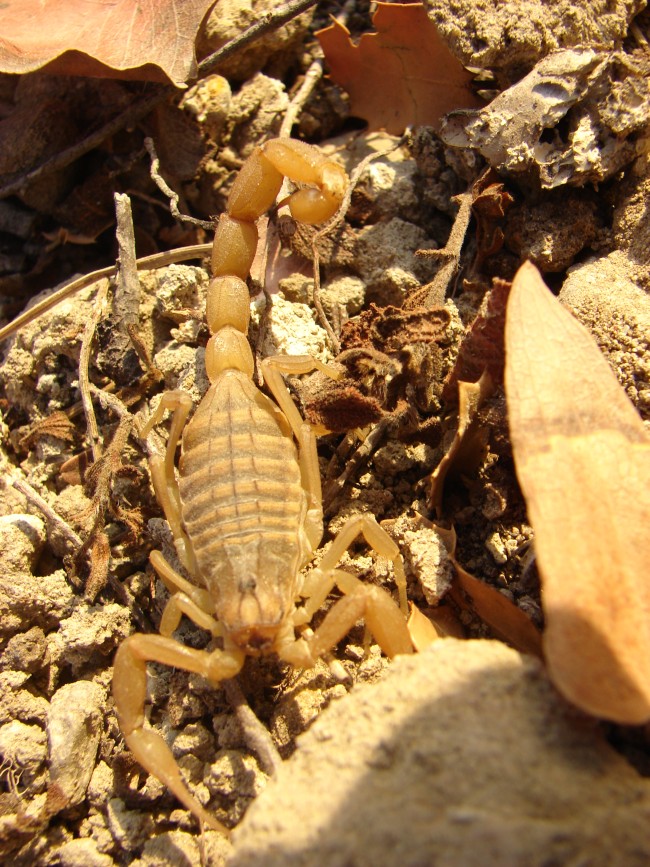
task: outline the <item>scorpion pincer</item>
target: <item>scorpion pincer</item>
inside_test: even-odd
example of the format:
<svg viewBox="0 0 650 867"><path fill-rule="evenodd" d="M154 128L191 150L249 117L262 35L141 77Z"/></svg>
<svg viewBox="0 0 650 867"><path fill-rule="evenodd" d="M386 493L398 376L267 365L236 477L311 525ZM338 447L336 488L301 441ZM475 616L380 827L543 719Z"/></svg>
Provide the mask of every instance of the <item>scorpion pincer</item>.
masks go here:
<svg viewBox="0 0 650 867"><path fill-rule="evenodd" d="M152 564L171 594L161 618L160 635L134 634L124 641L115 658L113 692L119 723L129 748L143 767L162 781L199 820L226 834L228 830L204 809L184 784L177 763L163 738L145 725L146 665L153 661L200 674L214 684L238 674L246 656L273 653L297 668L311 667L362 618L387 656L413 651L406 623L406 581L399 549L371 515L354 516L337 535L318 564L303 577L300 573L319 545L323 533L320 479L314 430L301 418L281 375L302 374L318 369L336 378L339 373L310 356L270 357L262 362L263 379L274 400L262 393L253 382L254 361L247 337L251 305L246 281L258 243L256 220L274 204L285 176L300 186L286 201L295 220L317 224L330 218L340 206L348 184L345 172L315 147L282 137L257 147L239 172L216 230L212 256L212 277L207 294L207 321L211 335L205 354L210 387L187 424L193 400L183 391L167 392L140 434L145 437L169 409L173 414L166 453L149 456L153 486L172 531L180 562L192 580L183 577L169 565L158 550L151 553ZM360 534L375 551L392 560L402 610L385 591L335 567L348 547ZM222 647L211 651L188 648L171 637L183 614L221 640ZM307 625L335 586L342 593L317 629L296 637L296 628ZM182 447L177 474L174 457L180 440Z"/></svg>

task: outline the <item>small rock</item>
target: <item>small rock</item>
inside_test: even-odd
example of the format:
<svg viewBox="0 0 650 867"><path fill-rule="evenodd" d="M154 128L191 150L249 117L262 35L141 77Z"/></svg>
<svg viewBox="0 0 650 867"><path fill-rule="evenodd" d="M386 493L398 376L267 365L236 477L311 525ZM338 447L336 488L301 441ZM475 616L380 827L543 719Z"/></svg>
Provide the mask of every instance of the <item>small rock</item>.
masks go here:
<svg viewBox="0 0 650 867"><path fill-rule="evenodd" d="M58 624L59 619L69 613L74 601L74 593L68 582L64 570L58 570L48 576L36 576L32 574L46 539L45 525L41 519L26 513L0 517L0 550L3 554L3 569L0 578L0 635L8 636L37 624L42 628L50 628Z"/></svg>
<svg viewBox="0 0 650 867"><path fill-rule="evenodd" d="M107 804L107 819L110 832L117 845L129 852L139 849L151 835L153 828L153 820L147 815L136 811L128 810L122 800L118 798L113 798Z"/></svg>
<svg viewBox="0 0 650 867"><path fill-rule="evenodd" d="M63 659L71 664L74 669L84 665L96 651L106 656L113 652L121 641L129 634L130 627L128 610L115 603L92 605L82 602L77 607L71 616L62 621L58 633L51 638L50 651L56 660Z"/></svg>
<svg viewBox="0 0 650 867"><path fill-rule="evenodd" d="M365 283L359 278L351 276L342 276L328 282L321 292L321 300L325 309L329 313L334 310L344 310L348 317L355 315L362 310L365 300Z"/></svg>
<svg viewBox="0 0 650 867"><path fill-rule="evenodd" d="M487 549L496 563L500 565L507 563L508 559L508 553L505 542L498 532L496 530L487 538L484 544L486 549Z"/></svg>
<svg viewBox="0 0 650 867"><path fill-rule="evenodd" d="M29 572L35 566L47 537L44 522L38 517L28 514L16 514L0 517L0 548L3 552L3 576L12 573L17 574Z"/></svg>
<svg viewBox="0 0 650 867"><path fill-rule="evenodd" d="M46 723L49 707L49 703L44 697L34 694L27 689L20 688L31 679L26 672L2 671L0 675L0 724L18 719L24 722L37 722L44 727Z"/></svg>
<svg viewBox="0 0 650 867"><path fill-rule="evenodd" d="M208 864L212 867L222 867L225 863L225 859L232 850L231 844L225 836L212 831L204 831L199 849L199 840L195 835L177 830L160 834L145 843L141 858L133 862L131 867L192 867L201 863Z"/></svg>
<svg viewBox="0 0 650 867"><path fill-rule="evenodd" d="M266 776L260 769L256 759L252 756L242 755L239 751L222 750L211 765L209 773L205 781L212 794L231 796L237 795L253 798L265 787Z"/></svg>
<svg viewBox="0 0 650 867"><path fill-rule="evenodd" d="M316 323L314 313L306 304L289 302L277 294L273 299L271 309L264 321L265 325L264 337L261 352L264 357L275 355L309 355L324 362L331 361L331 353L329 349L327 333ZM264 298L254 304L252 310L252 323L259 322L264 312Z"/></svg>
<svg viewBox="0 0 650 867"><path fill-rule="evenodd" d="M57 850L56 853L58 859L57 863L64 867L110 867L115 863L109 855L101 853L93 840L85 838L71 840L66 843Z"/></svg>
<svg viewBox="0 0 650 867"><path fill-rule="evenodd" d="M435 528L426 526L419 518L405 515L396 520L387 522L386 528L398 544L408 570L418 580L428 604L433 606L437 605L450 587L453 571L449 554L441 536Z"/></svg>
<svg viewBox="0 0 650 867"><path fill-rule="evenodd" d="M365 227L360 231L355 265L367 288L367 298L381 305L392 304L401 307L408 294L430 280L438 266L432 264L430 259L416 257L415 251L435 246L424 230L396 217L388 221Z"/></svg>
<svg viewBox="0 0 650 867"><path fill-rule="evenodd" d="M108 801L114 790L114 772L112 768L103 761L100 761L93 770L92 775L87 788L87 796L90 804L98 808Z"/></svg>
<svg viewBox="0 0 650 867"><path fill-rule="evenodd" d="M186 91L182 98L180 106L196 118L197 123L201 124L204 130L215 143L219 141L227 118L232 96L231 88L227 79L220 75L215 74L207 76Z"/></svg>
<svg viewBox="0 0 650 867"><path fill-rule="evenodd" d="M173 745L173 753L176 758L187 755L190 755L204 761L212 760L215 752L214 735L199 723L190 723L184 729L175 739Z"/></svg>
<svg viewBox="0 0 650 867"><path fill-rule="evenodd" d="M39 670L46 663L47 653L47 645L43 630L37 626L24 633L20 633L9 640L0 661L0 666L4 669L8 669L32 673Z"/></svg>
<svg viewBox="0 0 650 867"><path fill-rule="evenodd" d="M105 695L100 687L88 681L79 681L61 687L54 695L51 701L47 728L50 762L50 778L68 798L70 805L76 805L83 800L95 766L95 759L102 729L103 719L102 709L105 703Z"/></svg>
<svg viewBox="0 0 650 867"><path fill-rule="evenodd" d="M0 753L3 765L14 778L14 782L21 792L30 789L36 780L41 774L47 756L45 731L38 725L30 725L14 720L0 727Z"/></svg>
<svg viewBox="0 0 650 867"><path fill-rule="evenodd" d="M452 566L447 549L437 530L423 527L413 531L407 531L404 535L404 539L402 551L406 561L414 575L418 579L428 605L437 605L450 587L453 575Z"/></svg>

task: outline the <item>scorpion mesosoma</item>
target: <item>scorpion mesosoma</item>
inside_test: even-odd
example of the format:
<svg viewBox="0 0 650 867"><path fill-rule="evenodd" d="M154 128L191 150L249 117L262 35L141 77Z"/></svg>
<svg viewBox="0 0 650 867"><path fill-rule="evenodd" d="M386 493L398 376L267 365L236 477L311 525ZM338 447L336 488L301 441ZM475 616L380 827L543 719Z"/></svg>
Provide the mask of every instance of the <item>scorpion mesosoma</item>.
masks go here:
<svg viewBox="0 0 650 867"><path fill-rule="evenodd" d="M348 184L345 172L314 147L292 139L275 139L258 146L239 171L216 230L212 256L212 277L207 294L207 321L211 335L206 350L206 367L211 386L188 422L193 402L185 391L167 392L141 432L144 438L170 409L173 413L166 453L149 456L154 489L172 531L178 556L192 581L180 576L156 550L150 560L171 594L162 616L159 635L135 634L126 639L116 654L113 687L117 716L128 747L143 767L160 779L199 820L222 832L228 832L191 794L182 780L179 767L162 737L144 725L147 662L153 661L201 674L214 684L238 674L247 655L274 653L297 668L311 667L362 618L387 656L413 651L406 623L405 575L399 549L371 515L354 517L342 528L318 564L303 578L300 572L319 545L323 533L320 478L314 430L299 416L281 374L300 374L319 369L336 378L337 372L309 356L269 357L262 362L263 378L275 402L260 391L253 382L254 360L247 338L250 310L247 278L258 243L256 220L274 204L285 176L302 186L285 200L294 218L311 224L328 220L339 207ZM386 591L335 567L350 544L360 534L377 553L391 559L400 594L401 610ZM187 648L171 637L184 615L222 640L222 648L209 651ZM341 594L317 629L296 638L296 628L306 626L336 585ZM177 479L174 466L176 447L183 438Z"/></svg>

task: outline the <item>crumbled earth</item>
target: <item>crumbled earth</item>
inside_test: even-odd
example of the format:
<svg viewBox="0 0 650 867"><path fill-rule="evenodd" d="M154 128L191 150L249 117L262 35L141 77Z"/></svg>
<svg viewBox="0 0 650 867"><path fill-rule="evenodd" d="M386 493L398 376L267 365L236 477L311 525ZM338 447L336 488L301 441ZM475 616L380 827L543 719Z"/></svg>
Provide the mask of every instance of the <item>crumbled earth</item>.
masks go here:
<svg viewBox="0 0 650 867"><path fill-rule="evenodd" d="M253 263L250 340L256 356L309 354L341 371L337 382L321 374L289 378L289 390L306 418L337 432L318 440L325 511L325 547L351 515L373 513L396 541L404 558L408 596L444 636L420 655L388 662L359 625L310 671L296 671L272 657L248 660L236 682L283 761L275 776L235 706L232 691L185 672L150 664L145 716L167 741L195 797L235 834L200 833L196 820L125 750L110 688L115 650L131 632L156 633L169 594L147 559L154 548L180 570L171 534L151 487L145 448L136 431L167 389L184 389L198 403L208 386L205 370L207 264L178 262L140 272L135 351L121 358L113 340L112 285L98 281L25 326L3 344L0 371L0 860L17 866L311 865L648 864L648 731L614 728L585 717L559 698L539 662L499 643L455 584L448 529L455 529L457 561L543 627L539 584L531 551L532 532L514 471L502 385L498 380L474 419L482 448L459 461L447 478L437 515L429 500L430 477L456 436L460 348L478 313L485 317L492 277L509 280L525 257L534 260L562 301L589 328L643 419L650 422L650 236L648 226L650 96L647 85L649 21L644 2L428 0L426 6L452 51L468 66L483 69L485 89L501 93L480 112L460 112L437 131L422 127L404 141L350 121L345 95L324 79L300 113L293 133L315 141L350 173L373 153L355 187L345 221L319 242L322 285L318 296L311 261L311 230L299 226L282 250L273 223L263 232L268 258ZM0 204L0 251L17 273L0 274L0 315L9 320L32 292L114 261L111 183L116 176L132 196L138 255L211 240L204 229L174 222L142 159L142 132L154 135L165 179L181 194L180 208L206 220L221 212L236 171L258 143L275 134L314 54L313 23L308 13L232 58L214 74L84 159ZM83 110L55 77L25 76L18 87L0 77L0 95L38 135L27 148L7 147L0 174L17 171L72 144L80 130L130 98L124 83L90 81L75 91ZM278 4L229 0L211 13L201 42L205 54ZM340 567L397 595L391 563L358 542L343 557ZM484 211L475 215L457 250L450 239L462 193L489 167ZM90 472L92 440L80 400L80 381L88 374L103 456ZM175 637L192 648L213 648L211 637L183 619ZM348 22L352 32L368 27L367 4L357 3ZM454 265L442 295L431 287L448 261ZM316 309L319 301L343 350L340 354ZM97 320L90 361L82 360L94 316ZM320 3L315 22L324 27L329 9ZM497 335L492 362L504 366ZM167 436L165 420L152 438ZM47 114L59 105L60 124Z"/></svg>

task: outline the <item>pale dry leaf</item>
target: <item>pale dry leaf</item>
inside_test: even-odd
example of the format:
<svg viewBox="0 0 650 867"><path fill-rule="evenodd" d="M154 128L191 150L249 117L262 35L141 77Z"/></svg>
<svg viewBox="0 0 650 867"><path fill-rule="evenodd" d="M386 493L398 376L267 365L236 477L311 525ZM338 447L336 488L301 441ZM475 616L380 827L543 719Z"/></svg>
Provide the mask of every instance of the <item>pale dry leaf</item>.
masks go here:
<svg viewBox="0 0 650 867"><path fill-rule="evenodd" d="M407 625L408 632L414 647L417 652L421 652L432 643L441 637L434 623L412 602Z"/></svg>
<svg viewBox="0 0 650 867"><path fill-rule="evenodd" d="M393 134L402 134L406 126L430 125L438 128L443 115L455 109L478 107L481 103L469 87L472 77L451 53L420 3L396 4L378 2L373 21L376 33L362 35L357 46L351 42L349 30L334 20L332 25L316 34L323 49L332 79L350 94L352 113L367 120L371 129L384 129Z"/></svg>
<svg viewBox="0 0 650 867"><path fill-rule="evenodd" d="M650 439L640 418L588 331L554 298L532 263L522 265L513 282L507 310L505 383L515 465L535 534L535 545L543 589L542 598L546 619L544 650L551 677L562 693L586 712L621 723L640 724L650 720L650 588L648 568L650 561Z"/></svg>
<svg viewBox="0 0 650 867"><path fill-rule="evenodd" d="M5 0L0 6L0 72L22 74L41 69L56 74L93 76L167 82L182 86L197 75L195 41L199 27L215 0L86 0Z"/></svg>

